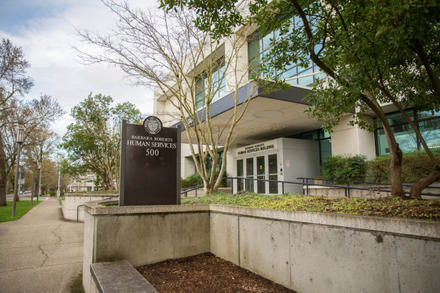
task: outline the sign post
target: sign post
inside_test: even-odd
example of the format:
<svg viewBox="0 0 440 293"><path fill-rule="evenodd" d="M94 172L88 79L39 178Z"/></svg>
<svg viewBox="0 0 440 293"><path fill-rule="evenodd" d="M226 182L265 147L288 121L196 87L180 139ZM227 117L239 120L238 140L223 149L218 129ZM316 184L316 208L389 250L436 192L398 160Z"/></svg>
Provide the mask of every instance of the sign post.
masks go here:
<svg viewBox="0 0 440 293"><path fill-rule="evenodd" d="M149 116L144 121L143 125L137 125L129 124L124 120L122 124L120 167L120 205L155 205L180 204L180 128L164 128L160 119L154 116Z"/></svg>

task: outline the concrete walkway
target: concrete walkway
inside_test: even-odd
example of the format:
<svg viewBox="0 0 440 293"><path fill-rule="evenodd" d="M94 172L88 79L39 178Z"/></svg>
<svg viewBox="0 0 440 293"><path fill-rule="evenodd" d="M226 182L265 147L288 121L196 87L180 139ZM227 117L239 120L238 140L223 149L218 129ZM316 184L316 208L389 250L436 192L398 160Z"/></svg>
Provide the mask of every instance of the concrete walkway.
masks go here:
<svg viewBox="0 0 440 293"><path fill-rule="evenodd" d="M5 293L14 292L70 292L69 287L71 280L79 275L82 269L83 241L83 224L65 221L62 217L59 204L56 199L45 200L17 221L12 222L0 223L0 292Z"/></svg>

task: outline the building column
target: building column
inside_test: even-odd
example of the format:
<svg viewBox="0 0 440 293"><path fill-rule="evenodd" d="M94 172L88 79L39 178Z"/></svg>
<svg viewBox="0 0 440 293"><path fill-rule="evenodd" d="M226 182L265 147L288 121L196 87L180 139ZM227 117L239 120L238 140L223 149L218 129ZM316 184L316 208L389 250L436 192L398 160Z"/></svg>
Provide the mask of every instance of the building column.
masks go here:
<svg viewBox="0 0 440 293"><path fill-rule="evenodd" d="M351 115L347 115L341 119L341 121L338 125L333 128L331 135L332 155L341 155L345 156L362 155L366 156L367 160L373 159L376 157L374 133L360 128L357 124L353 126L348 123L352 119Z"/></svg>

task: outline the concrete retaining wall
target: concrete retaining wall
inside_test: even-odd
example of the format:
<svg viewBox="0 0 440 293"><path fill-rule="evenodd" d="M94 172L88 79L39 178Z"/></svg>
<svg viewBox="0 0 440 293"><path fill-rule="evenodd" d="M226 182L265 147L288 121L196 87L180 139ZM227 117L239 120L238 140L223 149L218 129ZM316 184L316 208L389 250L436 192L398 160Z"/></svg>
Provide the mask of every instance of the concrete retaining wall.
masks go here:
<svg viewBox="0 0 440 293"><path fill-rule="evenodd" d="M303 190L303 194L322 196L333 198L341 198L345 197L345 188L339 188L320 186L309 186L308 189L304 185ZM390 196L391 192L384 192L377 188L372 188L369 190L361 190L351 189L349 192L350 197L357 198L377 198Z"/></svg>
<svg viewBox="0 0 440 293"><path fill-rule="evenodd" d="M440 292L440 223L436 222L390 218L367 217L299 212L280 211L216 205L136 207L104 207L90 203L87 208L85 224L84 281L86 292L90 292L90 264L103 261L125 259L135 265L157 262L165 259L182 257L210 251L218 256L294 290L298 292Z"/></svg>
<svg viewBox="0 0 440 293"><path fill-rule="evenodd" d="M344 188L331 187L321 186L308 186L310 187L303 186L303 194L307 195L311 195L322 196L333 198L341 198L345 197L345 192L346 192ZM356 198L378 198L391 196L391 192L381 191L382 190L389 190L391 187L379 186L367 186L371 189L367 190L363 190L351 189L349 192L349 197ZM440 189L434 188L427 188L422 192L436 194L431 196L429 195L422 195L422 199L436 200L440 200ZM405 191L409 192L410 188L404 188Z"/></svg>
<svg viewBox="0 0 440 293"><path fill-rule="evenodd" d="M68 220L72 220L77 221L77 212L78 214L78 219L80 222L84 222L84 207L80 207L78 210L78 206L83 205L87 202L94 201L101 201L107 199L119 199L119 195L99 194L91 194L74 193L70 194L66 194L62 203L62 209L64 218Z"/></svg>
<svg viewBox="0 0 440 293"><path fill-rule="evenodd" d="M100 206L95 202L87 203L87 208L85 216L84 237L83 284L86 292L93 292L93 284L90 274L90 267L91 263L120 260L126 260L135 266L163 261L163 260L179 258L209 252L210 246L210 233L209 206L198 207L190 206L138 206L108 207Z"/></svg>

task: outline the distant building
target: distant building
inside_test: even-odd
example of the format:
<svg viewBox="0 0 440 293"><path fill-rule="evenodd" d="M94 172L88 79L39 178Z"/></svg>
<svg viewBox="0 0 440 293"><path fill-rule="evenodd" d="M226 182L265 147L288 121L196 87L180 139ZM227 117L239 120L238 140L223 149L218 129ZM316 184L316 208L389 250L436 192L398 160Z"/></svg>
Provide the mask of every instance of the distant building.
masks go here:
<svg viewBox="0 0 440 293"><path fill-rule="evenodd" d="M67 187L67 191L70 192L84 192L93 191L97 189L95 185L96 177L97 176L91 173L89 173L84 175L80 175L74 178L74 181L70 183Z"/></svg>

